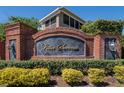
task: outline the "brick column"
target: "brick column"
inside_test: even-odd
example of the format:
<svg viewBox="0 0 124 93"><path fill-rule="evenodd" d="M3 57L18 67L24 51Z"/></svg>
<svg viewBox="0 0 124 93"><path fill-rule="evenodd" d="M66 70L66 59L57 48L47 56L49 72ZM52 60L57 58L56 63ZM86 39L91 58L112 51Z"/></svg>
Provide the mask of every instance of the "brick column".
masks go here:
<svg viewBox="0 0 124 93"><path fill-rule="evenodd" d="M97 59L104 59L105 57L105 52L104 54L105 50L105 38L115 38L117 42L116 48L117 50L117 58L121 58L121 48L120 39L120 35L116 35L115 37L115 35L107 34L105 35L96 35L94 38L94 58Z"/></svg>
<svg viewBox="0 0 124 93"><path fill-rule="evenodd" d="M96 35L94 38L94 59L104 59L104 41L101 35Z"/></svg>
<svg viewBox="0 0 124 93"><path fill-rule="evenodd" d="M6 60L10 60L9 47L10 40L16 40L16 60L23 60L30 59L33 54L32 55L33 48L33 44L32 44L33 42L32 35L37 32L37 30L23 23L17 23L13 24L7 25L5 29L6 33L6 43L5 47L6 51Z"/></svg>

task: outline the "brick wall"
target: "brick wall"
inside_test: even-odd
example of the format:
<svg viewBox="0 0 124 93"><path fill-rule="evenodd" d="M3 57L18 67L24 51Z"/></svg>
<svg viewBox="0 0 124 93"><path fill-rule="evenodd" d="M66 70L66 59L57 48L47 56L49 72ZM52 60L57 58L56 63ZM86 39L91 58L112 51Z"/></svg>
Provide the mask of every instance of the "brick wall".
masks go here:
<svg viewBox="0 0 124 93"><path fill-rule="evenodd" d="M5 59L5 41L0 41L0 59L3 59L1 60Z"/></svg>
<svg viewBox="0 0 124 93"><path fill-rule="evenodd" d="M15 41L16 39L16 59L19 60L25 60L30 59L33 54L33 44L32 35L37 32L37 30L23 23L15 23L17 24L13 24L7 25L5 30L6 32L6 60L9 60L10 58L9 51L8 46L9 48L9 41L14 39Z"/></svg>
<svg viewBox="0 0 124 93"><path fill-rule="evenodd" d="M15 24L11 24L6 26L6 33L5 50L6 50L5 55L6 60L9 60L10 58L9 51L8 46L9 48L9 41L14 39L15 41L16 39L16 60L27 60L32 58L33 59L61 59L59 58L66 59L87 59L91 58L98 59L104 59L104 43L105 38L109 38L113 37L117 39L117 46L118 58L122 57L121 56L121 52L120 37L119 35L114 36L112 35L95 35L97 36L92 35L88 35L85 33L73 28L60 27L56 28L46 29L47 30L37 32L37 30L23 23L17 23ZM36 56L35 53L35 45L34 45L36 41L40 40L47 37L51 37L52 36L67 36L79 39L85 41L86 45L86 56L84 57L73 56L66 58L67 57L46 56L42 57L40 56ZM0 50L0 52L2 48L5 48L1 44L5 44L0 42ZM0 53L4 54L4 51ZM2 55L3 57L4 59L4 55Z"/></svg>
<svg viewBox="0 0 124 93"><path fill-rule="evenodd" d="M41 56L39 57L35 55L31 58L34 59L40 59L38 58L45 59L54 59L52 58L57 59L61 59L59 58L63 59L67 58L65 59L79 59L83 58L81 59L89 58L93 58L93 54L94 46L93 47L94 41L94 36L89 35L85 34L85 33L73 28L59 27L57 28L49 29L43 30L45 31L40 31L37 33L33 35L34 42L38 41L45 38L55 36L67 36L79 39L83 41L85 41L86 45L86 54L84 58L84 56L80 57L76 56L70 57L65 58L67 57L63 57L59 56L61 57L51 56L44 56L46 57L42 56L44 57ZM35 51L35 45L34 47L34 53Z"/></svg>

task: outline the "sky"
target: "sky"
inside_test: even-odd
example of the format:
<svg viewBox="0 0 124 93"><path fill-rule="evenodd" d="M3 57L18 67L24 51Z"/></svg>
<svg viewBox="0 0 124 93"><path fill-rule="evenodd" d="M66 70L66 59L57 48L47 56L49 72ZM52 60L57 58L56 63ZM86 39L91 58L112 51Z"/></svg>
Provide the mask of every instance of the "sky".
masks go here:
<svg viewBox="0 0 124 93"><path fill-rule="evenodd" d="M65 8L69 9L69 10L77 15L84 20L90 20L94 21L98 19L108 19L113 20L124 19L124 7L122 6L65 6ZM60 6L0 6L0 23L4 23L8 21L8 17L13 16L18 16L30 18L33 17L40 19L47 15L47 14L51 12L58 7Z"/></svg>

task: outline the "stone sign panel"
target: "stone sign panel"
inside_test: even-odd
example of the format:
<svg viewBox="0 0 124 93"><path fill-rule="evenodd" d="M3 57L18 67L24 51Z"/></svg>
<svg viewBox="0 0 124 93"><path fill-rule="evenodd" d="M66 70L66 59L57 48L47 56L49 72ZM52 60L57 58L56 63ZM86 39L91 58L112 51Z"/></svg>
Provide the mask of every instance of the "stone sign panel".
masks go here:
<svg viewBox="0 0 124 93"><path fill-rule="evenodd" d="M54 37L50 37L43 39L40 40L36 42L35 49L36 47L36 52L35 54L39 56L42 55L40 56L46 55L50 56L54 55L59 56L59 55L61 56L65 56L63 55L68 56L83 55L85 55L85 42L79 39L73 38L74 37L60 36L56 36Z"/></svg>

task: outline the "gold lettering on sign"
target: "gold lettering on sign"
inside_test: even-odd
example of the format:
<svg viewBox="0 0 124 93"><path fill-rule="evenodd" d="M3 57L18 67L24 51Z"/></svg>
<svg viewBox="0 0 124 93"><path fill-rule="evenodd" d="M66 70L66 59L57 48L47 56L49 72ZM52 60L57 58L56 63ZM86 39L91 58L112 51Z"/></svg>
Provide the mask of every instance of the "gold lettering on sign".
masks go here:
<svg viewBox="0 0 124 93"><path fill-rule="evenodd" d="M52 46L51 47L48 43L47 45L44 45L43 49L46 50L55 50L56 48Z"/></svg>
<svg viewBox="0 0 124 93"><path fill-rule="evenodd" d="M61 51L59 50L72 51L79 51L79 48L74 47L70 47L66 45L68 44L65 44L57 46L51 46L48 44L47 44L43 46L43 49L47 51L53 51L57 50Z"/></svg>

